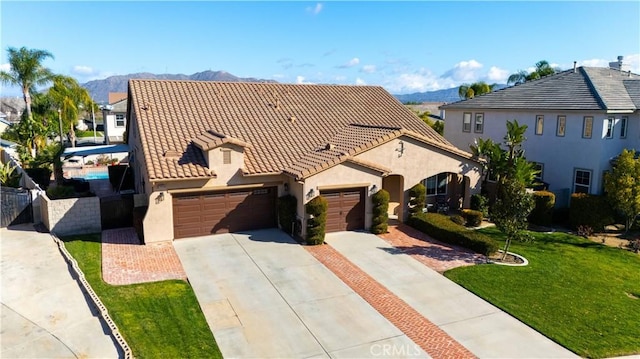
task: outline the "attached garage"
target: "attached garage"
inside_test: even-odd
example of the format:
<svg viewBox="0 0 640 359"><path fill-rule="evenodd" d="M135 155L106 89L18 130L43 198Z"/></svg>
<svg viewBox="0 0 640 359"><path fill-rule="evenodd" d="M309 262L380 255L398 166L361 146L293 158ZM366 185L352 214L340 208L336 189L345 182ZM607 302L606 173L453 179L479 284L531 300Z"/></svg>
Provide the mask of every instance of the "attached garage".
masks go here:
<svg viewBox="0 0 640 359"><path fill-rule="evenodd" d="M267 187L266 188L220 191L203 193L173 194L173 209L174 239L223 233L276 227L276 205L277 187Z"/></svg>
<svg viewBox="0 0 640 359"><path fill-rule="evenodd" d="M365 203L364 188L353 188L349 189L345 189L321 191L321 195L327 200L328 206L326 224L326 232L331 232L346 231L364 229L365 223Z"/></svg>

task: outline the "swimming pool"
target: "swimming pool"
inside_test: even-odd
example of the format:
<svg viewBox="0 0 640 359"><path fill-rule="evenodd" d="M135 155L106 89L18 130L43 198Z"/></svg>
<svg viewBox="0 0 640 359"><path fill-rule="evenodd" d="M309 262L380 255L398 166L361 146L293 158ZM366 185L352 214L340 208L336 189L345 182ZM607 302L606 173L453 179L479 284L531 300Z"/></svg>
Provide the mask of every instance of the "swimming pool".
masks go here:
<svg viewBox="0 0 640 359"><path fill-rule="evenodd" d="M108 172L92 172L90 173L86 173L82 175L81 175L77 177L83 178L87 180L92 180L109 179L109 177Z"/></svg>

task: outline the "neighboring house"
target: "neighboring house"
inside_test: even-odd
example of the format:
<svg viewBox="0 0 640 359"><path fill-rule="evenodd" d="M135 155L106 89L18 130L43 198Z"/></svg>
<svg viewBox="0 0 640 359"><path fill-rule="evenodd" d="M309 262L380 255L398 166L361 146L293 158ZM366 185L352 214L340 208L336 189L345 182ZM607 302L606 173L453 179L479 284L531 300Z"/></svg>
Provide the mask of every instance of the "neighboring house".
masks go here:
<svg viewBox="0 0 640 359"><path fill-rule="evenodd" d="M151 80L129 80L128 127L129 160L134 172L138 202L146 200L148 206L143 222L145 243L172 239L277 226L276 197L290 194L296 197L298 222L291 224L298 235L303 235L306 224L305 204L320 194L329 201L327 232L370 228L372 219L371 195L380 189L388 189L399 219L407 218L408 190L414 185L430 178L444 179L441 189L430 179L430 191L444 193L456 207L461 202L468 207L471 194L479 192L479 166L468 152L457 149L434 131L381 87Z"/></svg>
<svg viewBox="0 0 640 359"><path fill-rule="evenodd" d="M113 103L102 107L103 119L104 141L105 144L121 143L124 142L124 137L126 129L127 116L127 97L120 99Z"/></svg>
<svg viewBox="0 0 640 359"><path fill-rule="evenodd" d="M557 196L557 206L567 206L570 193L581 192L601 195L603 187L603 174L610 169L610 160L624 149L640 149L640 76L629 72L620 71L622 64L618 63L617 68L578 67L536 80L503 89L471 99L441 106L446 112L444 135L449 141L460 149L468 150L477 138L489 138L501 144L506 133L506 122L515 120L528 126L524 147L526 159L536 163L541 171L540 177Z"/></svg>
<svg viewBox="0 0 640 359"><path fill-rule="evenodd" d="M0 134L4 133L4 131L12 124L5 118L7 117L0 117Z"/></svg>

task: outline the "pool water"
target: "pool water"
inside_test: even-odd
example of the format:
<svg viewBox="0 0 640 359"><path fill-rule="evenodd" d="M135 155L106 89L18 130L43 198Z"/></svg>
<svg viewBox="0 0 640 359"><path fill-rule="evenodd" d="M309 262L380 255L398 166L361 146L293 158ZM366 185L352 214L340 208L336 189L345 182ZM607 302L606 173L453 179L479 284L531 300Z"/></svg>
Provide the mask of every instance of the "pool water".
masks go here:
<svg viewBox="0 0 640 359"><path fill-rule="evenodd" d="M83 178L87 180L94 180L105 179L109 179L109 177L108 172L96 172L92 173L87 173L78 177Z"/></svg>

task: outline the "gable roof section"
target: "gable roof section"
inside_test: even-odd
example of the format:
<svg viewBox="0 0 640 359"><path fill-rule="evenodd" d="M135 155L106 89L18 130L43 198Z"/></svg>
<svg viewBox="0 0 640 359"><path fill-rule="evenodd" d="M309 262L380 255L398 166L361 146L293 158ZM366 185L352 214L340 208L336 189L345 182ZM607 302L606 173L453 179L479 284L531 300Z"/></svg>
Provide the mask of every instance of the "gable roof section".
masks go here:
<svg viewBox="0 0 640 359"><path fill-rule="evenodd" d="M637 104L640 99L632 92L628 91L628 88L635 88L640 80L640 75L608 68L586 67L578 67L574 73L573 69L514 86L509 87L470 99L440 106L444 109L509 109L566 110L591 110L620 111L635 111L639 109Z"/></svg>
<svg viewBox="0 0 640 359"><path fill-rule="evenodd" d="M140 133L145 160L151 180L208 177L214 169L208 170L201 148L209 148L227 140L245 144L243 173L249 175L283 173L287 169L300 166L300 171L318 166L332 166L346 159L354 148L390 131L370 129L365 131L352 129L342 134L343 140L336 136L352 123L362 123L373 128L386 128L401 129L415 134L428 143L455 154L466 153L457 149L382 88L373 86L306 85L259 83L151 80L136 79L129 82L130 112L135 115L136 127ZM335 137L336 148L327 152L316 151ZM174 151L181 155L171 160L162 156L169 151ZM339 141L346 141L342 150L338 152ZM346 140L355 136L352 144ZM359 138L366 133L367 138Z"/></svg>
<svg viewBox="0 0 640 359"><path fill-rule="evenodd" d="M242 147L249 147L250 145L243 141L218 133L213 130L209 130L194 138L192 141L197 147L204 151L207 151L221 146L225 144L231 144L236 145Z"/></svg>

